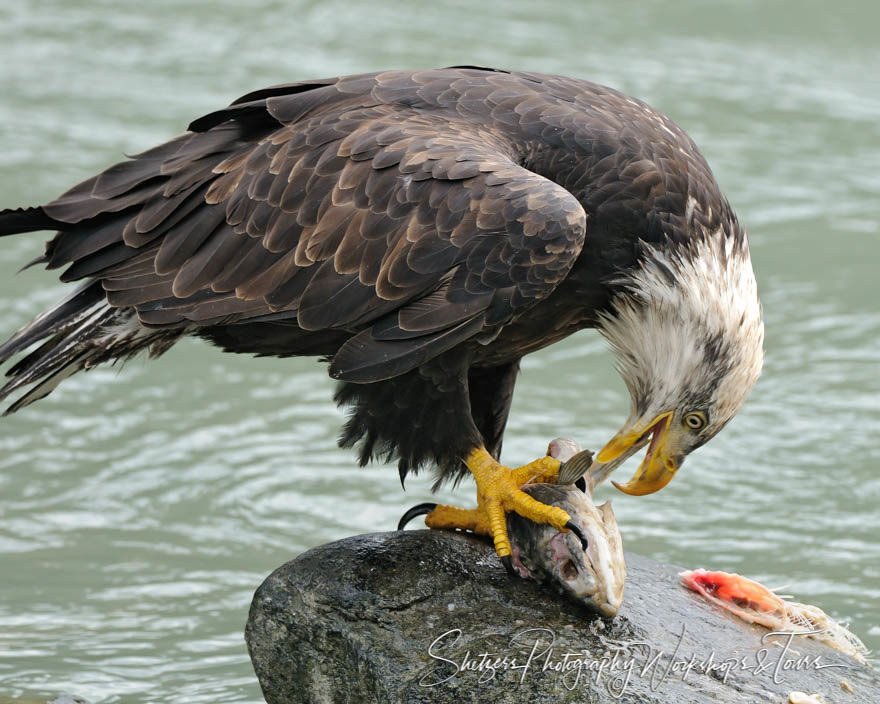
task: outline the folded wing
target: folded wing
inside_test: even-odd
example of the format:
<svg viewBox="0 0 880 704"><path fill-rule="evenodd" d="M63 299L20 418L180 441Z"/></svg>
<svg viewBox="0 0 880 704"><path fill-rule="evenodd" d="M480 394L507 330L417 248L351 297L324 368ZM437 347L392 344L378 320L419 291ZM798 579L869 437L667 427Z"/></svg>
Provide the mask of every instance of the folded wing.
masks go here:
<svg viewBox="0 0 880 704"><path fill-rule="evenodd" d="M61 229L44 257L49 267L68 266L61 278L99 280L112 307L133 309L142 326L158 329L190 329L264 321L282 321L306 331L342 330L350 335L332 360L331 373L342 380L369 382L400 374L470 338L488 339L520 312L549 294L568 273L583 245L587 218L579 202L561 186L518 165L517 148L502 135L452 111L424 110L408 102L376 101L369 87L381 78L373 75L297 84L260 91L191 124L191 132L115 166L72 189L36 213Z"/></svg>

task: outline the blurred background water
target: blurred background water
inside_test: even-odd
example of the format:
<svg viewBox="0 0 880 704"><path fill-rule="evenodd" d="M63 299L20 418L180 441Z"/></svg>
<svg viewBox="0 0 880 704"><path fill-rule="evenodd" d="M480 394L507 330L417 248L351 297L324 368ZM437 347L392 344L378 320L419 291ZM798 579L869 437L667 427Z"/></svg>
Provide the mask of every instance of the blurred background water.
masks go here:
<svg viewBox="0 0 880 704"><path fill-rule="evenodd" d="M394 67L428 67L468 63L573 75L604 83L645 99L680 123L698 142L749 232L768 328L766 370L743 411L720 436L693 456L667 490L637 499L602 487L600 497L612 496L628 550L691 567L723 567L781 586L843 620L873 649L880 648L880 310L878 303L880 159L880 51L876 34L880 15L876 2L601 2L349 2L101 1L86 3L0 1L0 206L40 204L120 158L180 133L189 121L252 89L291 80ZM156 362L138 361L73 377L48 399L0 422L0 694L20 696L71 690L98 702L260 702L242 635L252 591L273 568L312 546L358 533L392 529L403 510L428 497L428 478L410 479L403 494L393 467L355 468L352 455L335 447L342 416L331 403L332 383L314 359L272 360L225 355L201 342L187 341ZM553 436L566 435L597 449L618 429L629 402L602 341L587 331L525 359L505 446L510 463L533 459ZM33 269L14 277L17 268L42 250L42 234L0 242L0 327L5 337L65 292L53 274ZM440 498L473 504L471 484Z"/></svg>

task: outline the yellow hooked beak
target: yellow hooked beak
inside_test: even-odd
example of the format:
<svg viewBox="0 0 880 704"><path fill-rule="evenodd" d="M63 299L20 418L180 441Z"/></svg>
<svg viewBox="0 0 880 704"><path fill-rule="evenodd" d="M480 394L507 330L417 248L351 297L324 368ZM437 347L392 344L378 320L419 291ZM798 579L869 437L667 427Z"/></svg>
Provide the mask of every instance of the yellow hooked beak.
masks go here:
<svg viewBox="0 0 880 704"><path fill-rule="evenodd" d="M669 431L674 411L668 411L654 418L646 428L637 428L633 430L621 430L597 455L596 460L601 463L611 462L643 445L650 434L651 438L646 456L636 473L625 485L612 481L615 487L626 494L635 495L645 495L658 491L667 485L675 474L681 461L671 452Z"/></svg>

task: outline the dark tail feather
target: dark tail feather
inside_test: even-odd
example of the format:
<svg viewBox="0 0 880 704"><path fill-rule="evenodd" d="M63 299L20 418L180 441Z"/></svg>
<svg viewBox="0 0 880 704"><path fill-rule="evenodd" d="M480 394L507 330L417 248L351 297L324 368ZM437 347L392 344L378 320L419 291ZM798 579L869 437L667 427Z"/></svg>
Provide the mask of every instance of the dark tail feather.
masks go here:
<svg viewBox="0 0 880 704"><path fill-rule="evenodd" d="M47 215L41 206L28 208L8 209L0 211L0 236L43 230L57 230L63 228L63 223Z"/></svg>
<svg viewBox="0 0 880 704"><path fill-rule="evenodd" d="M0 365L15 354L53 333L66 329L75 324L93 308L104 301L104 291L99 281L91 281L76 290L49 310L39 316L0 346Z"/></svg>
<svg viewBox="0 0 880 704"><path fill-rule="evenodd" d="M47 215L42 207L7 209L0 211L0 237L16 234L42 230L57 230L65 228L64 224ZM38 264L44 264L49 262L49 248L47 243L47 252L33 259L20 268L19 272Z"/></svg>
<svg viewBox="0 0 880 704"><path fill-rule="evenodd" d="M87 369L106 361L124 360L148 347L153 357L163 352L181 336L182 330L153 330L140 326L134 308L114 308L107 303L100 282L94 281L88 283L29 324L0 347L0 362L40 341L44 342L14 364L6 373L10 380L0 390L0 400L25 387L34 385L7 409L4 415L14 412L46 396L63 380L77 371Z"/></svg>
<svg viewBox="0 0 880 704"><path fill-rule="evenodd" d="M9 415L34 402L46 396L60 384L66 378L82 368L83 364L76 364L80 360L75 359L70 362L53 373L13 403L3 412L3 416Z"/></svg>
<svg viewBox="0 0 880 704"><path fill-rule="evenodd" d="M21 273L29 268L39 264L48 264L50 260L49 255L45 253L32 259L19 268L17 273Z"/></svg>
<svg viewBox="0 0 880 704"><path fill-rule="evenodd" d="M97 347L88 344L112 317L118 316L118 311L105 306L105 310L99 310L81 320L74 329L68 328L59 332L36 350L11 368L7 373L11 380L0 391L0 398L4 398L16 390L54 374L58 370L83 360L84 355L89 357L98 351Z"/></svg>

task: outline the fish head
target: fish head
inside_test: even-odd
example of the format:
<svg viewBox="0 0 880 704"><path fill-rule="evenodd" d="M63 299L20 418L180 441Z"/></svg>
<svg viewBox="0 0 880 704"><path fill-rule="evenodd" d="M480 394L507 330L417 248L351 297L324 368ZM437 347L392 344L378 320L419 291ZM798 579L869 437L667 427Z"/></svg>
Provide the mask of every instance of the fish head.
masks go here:
<svg viewBox="0 0 880 704"><path fill-rule="evenodd" d="M514 513L508 514L508 531L513 549L513 566L520 576L541 581L552 581L567 595L609 617L617 614L622 602L626 570L619 527L609 502L597 507L589 494L571 485L535 484L526 486L522 489L542 503L558 506L567 512L586 540L586 547L573 532L560 532L548 524L537 524Z"/></svg>

